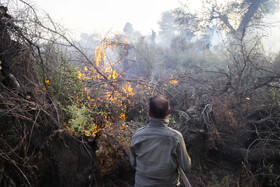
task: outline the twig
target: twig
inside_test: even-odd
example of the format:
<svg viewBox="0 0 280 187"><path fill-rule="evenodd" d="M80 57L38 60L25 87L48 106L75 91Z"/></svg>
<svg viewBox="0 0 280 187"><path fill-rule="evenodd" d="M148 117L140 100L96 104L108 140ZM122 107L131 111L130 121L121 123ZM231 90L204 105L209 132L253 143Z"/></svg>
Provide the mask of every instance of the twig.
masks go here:
<svg viewBox="0 0 280 187"><path fill-rule="evenodd" d="M6 154L0 149L1 153L5 155L1 157L4 158L6 160L11 162L19 171L23 176L27 182L30 187L32 186L29 180L24 173L17 165L14 160L13 160Z"/></svg>
<svg viewBox="0 0 280 187"><path fill-rule="evenodd" d="M28 151L30 143L31 140L34 127L37 122L37 120L39 116L41 110L40 109L37 113L37 114L34 121L31 129L30 132L29 140L27 146L27 151Z"/></svg>

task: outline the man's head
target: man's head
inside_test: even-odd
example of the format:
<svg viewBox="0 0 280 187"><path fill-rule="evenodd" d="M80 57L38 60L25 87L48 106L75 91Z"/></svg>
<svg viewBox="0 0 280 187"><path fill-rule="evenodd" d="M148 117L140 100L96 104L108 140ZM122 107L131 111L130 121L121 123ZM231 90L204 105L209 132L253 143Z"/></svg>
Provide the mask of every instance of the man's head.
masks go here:
<svg viewBox="0 0 280 187"><path fill-rule="evenodd" d="M150 117L165 119L170 113L170 103L167 97L162 95L156 95L150 98L149 107L149 113Z"/></svg>

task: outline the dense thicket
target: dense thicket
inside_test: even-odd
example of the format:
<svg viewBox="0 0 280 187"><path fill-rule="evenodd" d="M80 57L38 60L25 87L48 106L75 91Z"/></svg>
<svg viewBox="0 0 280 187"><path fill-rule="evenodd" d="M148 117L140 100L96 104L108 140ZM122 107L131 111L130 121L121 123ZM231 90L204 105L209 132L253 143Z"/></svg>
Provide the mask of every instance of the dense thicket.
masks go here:
<svg viewBox="0 0 280 187"><path fill-rule="evenodd" d="M233 1L223 8L213 1L204 4L210 19L193 14L183 7L164 13L159 23L161 30L158 35L153 31L151 36L143 36L128 23L124 26L124 33L102 40L93 54L87 55L89 50L76 47L77 42L72 42L62 28L57 26L50 18L46 18L43 25L32 6L22 1L11 1L11 10L20 10L21 6L25 7L26 12L14 11L12 15L6 6L0 6L0 158L0 185L8 186L133 186L134 175L128 161L130 138L135 131L147 123L147 101L150 96L159 93L169 96L171 104L170 126L182 132L193 163L192 171L187 174L193 186L280 186L280 173L279 162L280 158L279 95L279 54L270 55L264 50L265 28L261 18L268 12L272 12L271 6L276 1ZM242 12L244 16L236 20L232 19L237 12ZM217 40L216 28L224 40ZM233 27L232 21L239 21L238 27ZM212 29L206 22L211 21Z"/></svg>

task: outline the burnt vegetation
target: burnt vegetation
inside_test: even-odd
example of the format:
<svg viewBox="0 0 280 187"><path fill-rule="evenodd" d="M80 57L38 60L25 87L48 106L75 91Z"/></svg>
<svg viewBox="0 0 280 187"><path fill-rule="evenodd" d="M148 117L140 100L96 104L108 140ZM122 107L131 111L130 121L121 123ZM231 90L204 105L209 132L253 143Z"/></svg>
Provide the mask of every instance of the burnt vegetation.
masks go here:
<svg viewBox="0 0 280 187"><path fill-rule="evenodd" d="M214 1L208 1L204 3L200 13L193 13L187 5L163 13L159 24L161 29L159 33L152 32L150 36L142 36L140 32L134 30L131 23L126 24L122 33L100 39L96 33L93 37L83 34L83 41L72 41L67 35L66 30L55 23L49 16L39 17L33 6L24 1L8 0L0 4L0 186L134 186L134 172L129 163L129 148L130 138L137 129L146 125L148 119L147 112L147 101L150 96L159 93L169 96L171 104L170 126L178 130L183 134L187 148L192 159L192 170L187 175L193 186L280 186L280 180L280 112L280 73L279 69L280 57L279 53L269 53L263 49L268 27L262 20L269 13L278 12L278 2L273 0L233 1L221 5ZM95 50L79 47L88 38ZM217 32L222 40L217 41Z"/></svg>

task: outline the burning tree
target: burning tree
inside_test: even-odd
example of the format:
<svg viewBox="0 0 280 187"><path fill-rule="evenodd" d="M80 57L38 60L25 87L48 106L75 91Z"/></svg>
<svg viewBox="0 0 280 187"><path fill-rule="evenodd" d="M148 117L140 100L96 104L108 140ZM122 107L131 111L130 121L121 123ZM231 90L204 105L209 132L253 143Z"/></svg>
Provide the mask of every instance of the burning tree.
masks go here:
<svg viewBox="0 0 280 187"><path fill-rule="evenodd" d="M125 71L120 66L120 62L123 57L122 57L113 62L109 58L107 55L109 47L114 53L120 46L122 50L126 50L125 46L128 45L126 40L120 41L110 41L106 39L95 49L94 65L84 66L78 70L76 68L76 77L68 83L68 96L71 101L69 110L67 110L71 115L70 125L72 130L73 130L84 123L74 121L80 116L72 117L76 110L73 106L80 108L86 109L90 117L85 120L86 128L83 128L86 133L96 133L109 124L125 120L126 109L128 104L131 104L131 98L134 94L132 86L130 82L125 82L121 78L125 75ZM80 85L75 87L71 86L75 82ZM80 131L79 133L85 133Z"/></svg>
<svg viewBox="0 0 280 187"><path fill-rule="evenodd" d="M119 81L122 76L121 69L117 70L112 62L106 60L105 49L113 44L106 40L96 51L95 59L89 62L92 66L74 67L68 64L60 51L53 57L48 56L48 52L53 52L53 50L44 50L43 46L45 41L54 48L65 39L69 42L69 46L74 44L59 32L57 27L47 27L48 22L41 23L33 7L22 0L21 6L29 10L29 15L24 18L25 22L21 24L8 13L8 7L0 6L0 30L1 34L0 43L0 78L1 82L0 103L1 110L0 117L1 130L0 149L1 163L0 184L6 186L21 184L29 186L42 184L69 186L84 186L95 185L97 176L102 176L120 167L127 168L123 171L130 170L125 152L114 138L101 132L100 129L110 124L124 120L126 113L126 108L130 97L134 96L133 90L129 82ZM51 60L59 60L63 63L57 69L49 71ZM116 48L124 44L115 44ZM10 2L16 6L18 2ZM38 70L39 78L34 70ZM28 33L30 28L34 33ZM119 166L121 161L127 161ZM54 74L60 71L59 75ZM45 38L47 34L49 39Z"/></svg>

